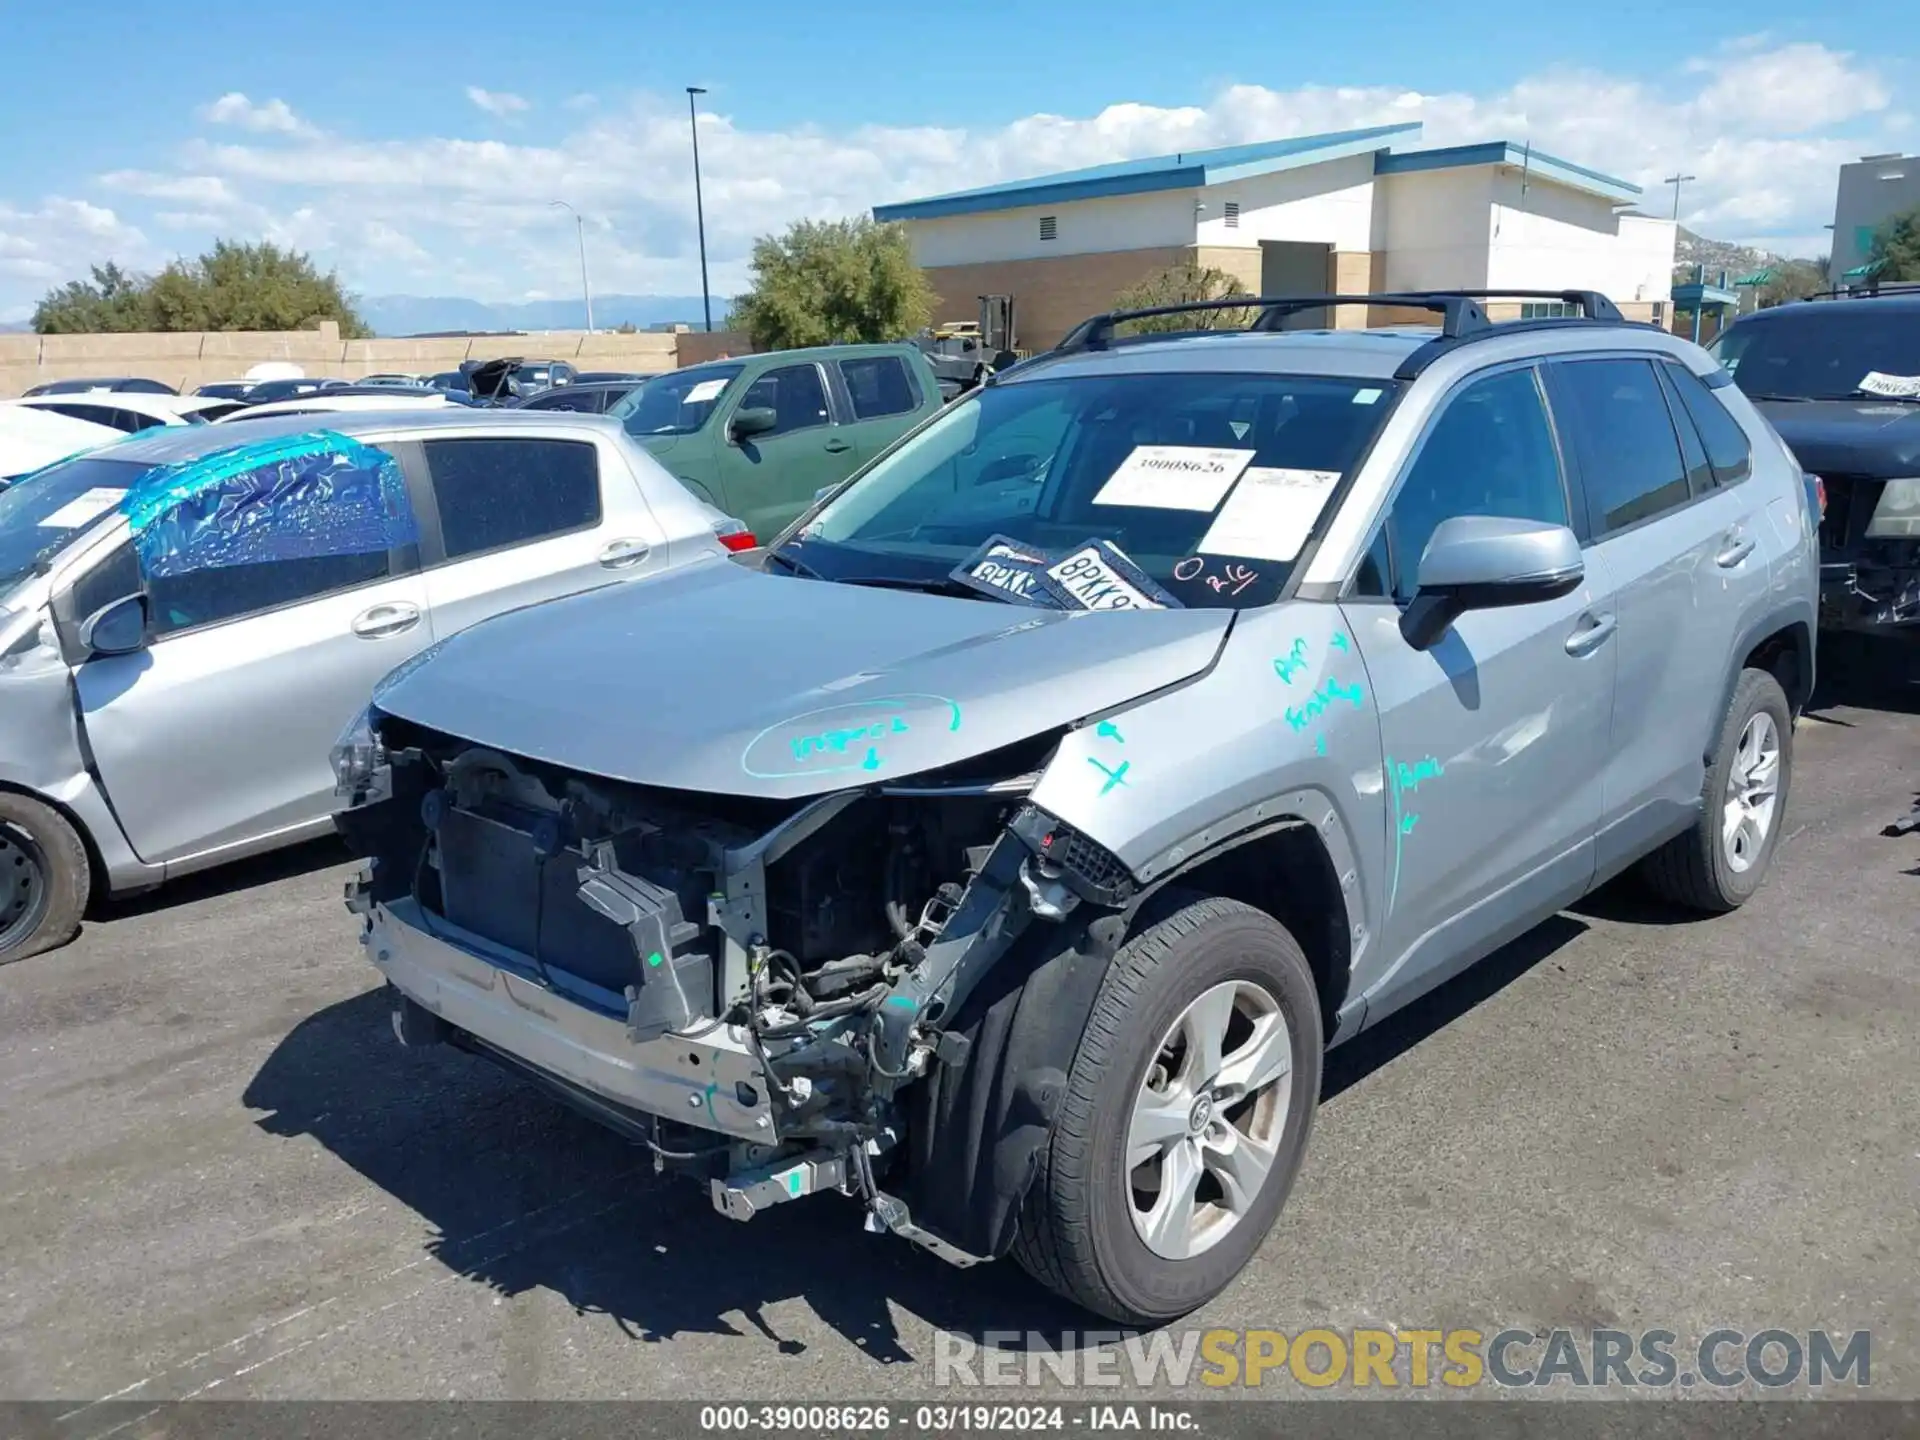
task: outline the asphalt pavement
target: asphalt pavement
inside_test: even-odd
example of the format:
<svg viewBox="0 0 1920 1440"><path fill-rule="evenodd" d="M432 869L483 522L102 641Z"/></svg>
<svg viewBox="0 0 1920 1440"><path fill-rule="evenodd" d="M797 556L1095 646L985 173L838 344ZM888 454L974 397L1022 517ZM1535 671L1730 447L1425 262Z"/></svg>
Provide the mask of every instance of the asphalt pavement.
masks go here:
<svg viewBox="0 0 1920 1440"><path fill-rule="evenodd" d="M0 1400L56 1399L66 1435L131 1403L177 1398L901 1397L934 1395L937 1333L1008 1348L1099 1326L1030 1284L1011 1262L960 1273L901 1241L863 1234L852 1202L823 1196L740 1225L718 1216L698 1190L655 1177L645 1155L482 1062L449 1050L402 1051L339 898L348 865L325 843L191 880L93 919L72 947L0 970ZM1881 834L1920 794L1920 683L1884 681L1826 698L1800 729L1784 843L1763 893L1735 915L1701 922L1659 909L1629 882L1610 887L1330 1058L1324 1105L1294 1198L1248 1274L1183 1327L1479 1328L1871 1330L1874 1395L1920 1398L1920 837Z"/></svg>

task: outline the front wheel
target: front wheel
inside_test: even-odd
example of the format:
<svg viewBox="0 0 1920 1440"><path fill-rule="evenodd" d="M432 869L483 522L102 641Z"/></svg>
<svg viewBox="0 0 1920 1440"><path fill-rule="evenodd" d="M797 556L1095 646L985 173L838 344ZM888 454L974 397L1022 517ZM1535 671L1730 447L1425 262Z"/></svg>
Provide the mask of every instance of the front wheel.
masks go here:
<svg viewBox="0 0 1920 1440"><path fill-rule="evenodd" d="M1324 1037L1316 989L1306 958L1288 932L1267 914L1232 900L1185 895L1163 898L1159 919L1134 934L1110 964L1071 1069L1065 1098L1024 1211L1013 1254L1036 1279L1091 1311L1126 1324L1154 1325L1187 1313L1223 1291L1255 1254L1279 1213L1299 1168L1317 1105Z"/></svg>
<svg viewBox="0 0 1920 1440"><path fill-rule="evenodd" d="M0 792L0 966L65 944L76 933L88 901L91 877L87 852L77 833L61 814L37 800L11 792Z"/></svg>

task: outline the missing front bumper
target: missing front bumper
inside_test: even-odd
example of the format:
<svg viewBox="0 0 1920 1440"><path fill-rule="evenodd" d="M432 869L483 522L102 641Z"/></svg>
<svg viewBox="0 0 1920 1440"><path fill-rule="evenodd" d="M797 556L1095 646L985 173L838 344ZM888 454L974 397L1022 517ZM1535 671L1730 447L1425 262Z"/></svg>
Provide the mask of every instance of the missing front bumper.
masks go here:
<svg viewBox="0 0 1920 1440"><path fill-rule="evenodd" d="M427 916L411 898L367 906L362 942L371 960L395 988L432 1015L524 1066L631 1110L758 1144L771 1144L777 1136L769 1086L741 1028L705 1020L689 1033L670 1032L651 1039L637 1039L626 1020L595 1012L514 971L507 955L493 956L490 943Z"/></svg>

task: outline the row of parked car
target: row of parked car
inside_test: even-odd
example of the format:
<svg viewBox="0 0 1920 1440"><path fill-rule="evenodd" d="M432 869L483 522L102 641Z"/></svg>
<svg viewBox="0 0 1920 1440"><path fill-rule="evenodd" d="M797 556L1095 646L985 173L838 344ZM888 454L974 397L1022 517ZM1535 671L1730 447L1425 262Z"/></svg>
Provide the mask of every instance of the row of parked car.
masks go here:
<svg viewBox="0 0 1920 1440"><path fill-rule="evenodd" d="M1573 291L1575 315L1496 324L1462 293L1373 297L1433 313L1435 328L1299 332L1278 322L1330 296L1268 301L1251 330L1128 336L1126 314L1103 316L946 406L914 347L850 347L734 358L647 379L600 417L536 406L289 415L154 429L34 473L0 498L0 959L42 952L71 936L88 902L336 828L368 865L348 897L405 1044L451 1043L509 1066L693 1176L734 1219L828 1188L858 1197L871 1221L961 1265L1008 1254L1077 1304L1130 1325L1164 1322L1218 1294L1267 1237L1303 1159L1324 1053L1629 867L1682 906L1725 912L1756 893L1786 824L1796 717L1812 691L1819 610L1850 623L1900 617L1912 479L1867 473L1869 445L1907 463L1920 402L1920 362L1888 301L1843 301L1735 324L1713 355ZM1817 480L1781 434L1799 412L1869 438ZM1817 353L1749 326L1846 322L1880 340ZM1877 589L1878 611L1836 608L1841 586Z"/></svg>

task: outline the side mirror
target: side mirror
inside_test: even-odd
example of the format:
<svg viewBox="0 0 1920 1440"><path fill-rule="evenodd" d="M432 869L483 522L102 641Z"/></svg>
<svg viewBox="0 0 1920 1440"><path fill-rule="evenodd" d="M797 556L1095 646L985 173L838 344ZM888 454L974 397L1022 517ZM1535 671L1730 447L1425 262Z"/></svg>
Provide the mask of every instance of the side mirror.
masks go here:
<svg viewBox="0 0 1920 1440"><path fill-rule="evenodd" d="M133 595L105 606L86 619L79 629L79 639L83 650L92 657L104 657L133 653L145 647L147 626L147 602L143 595Z"/></svg>
<svg viewBox="0 0 1920 1440"><path fill-rule="evenodd" d="M1469 611L1530 604L1562 597L1577 589L1584 579L1584 566L1576 536L1565 526L1497 516L1457 516L1442 522L1433 532L1420 562L1416 596L1399 621L1403 638L1418 650L1430 649L1460 615Z"/></svg>
<svg viewBox="0 0 1920 1440"><path fill-rule="evenodd" d="M778 427L778 414L772 407L751 407L737 410L729 423L728 431L730 439L736 444L754 436L769 433Z"/></svg>

